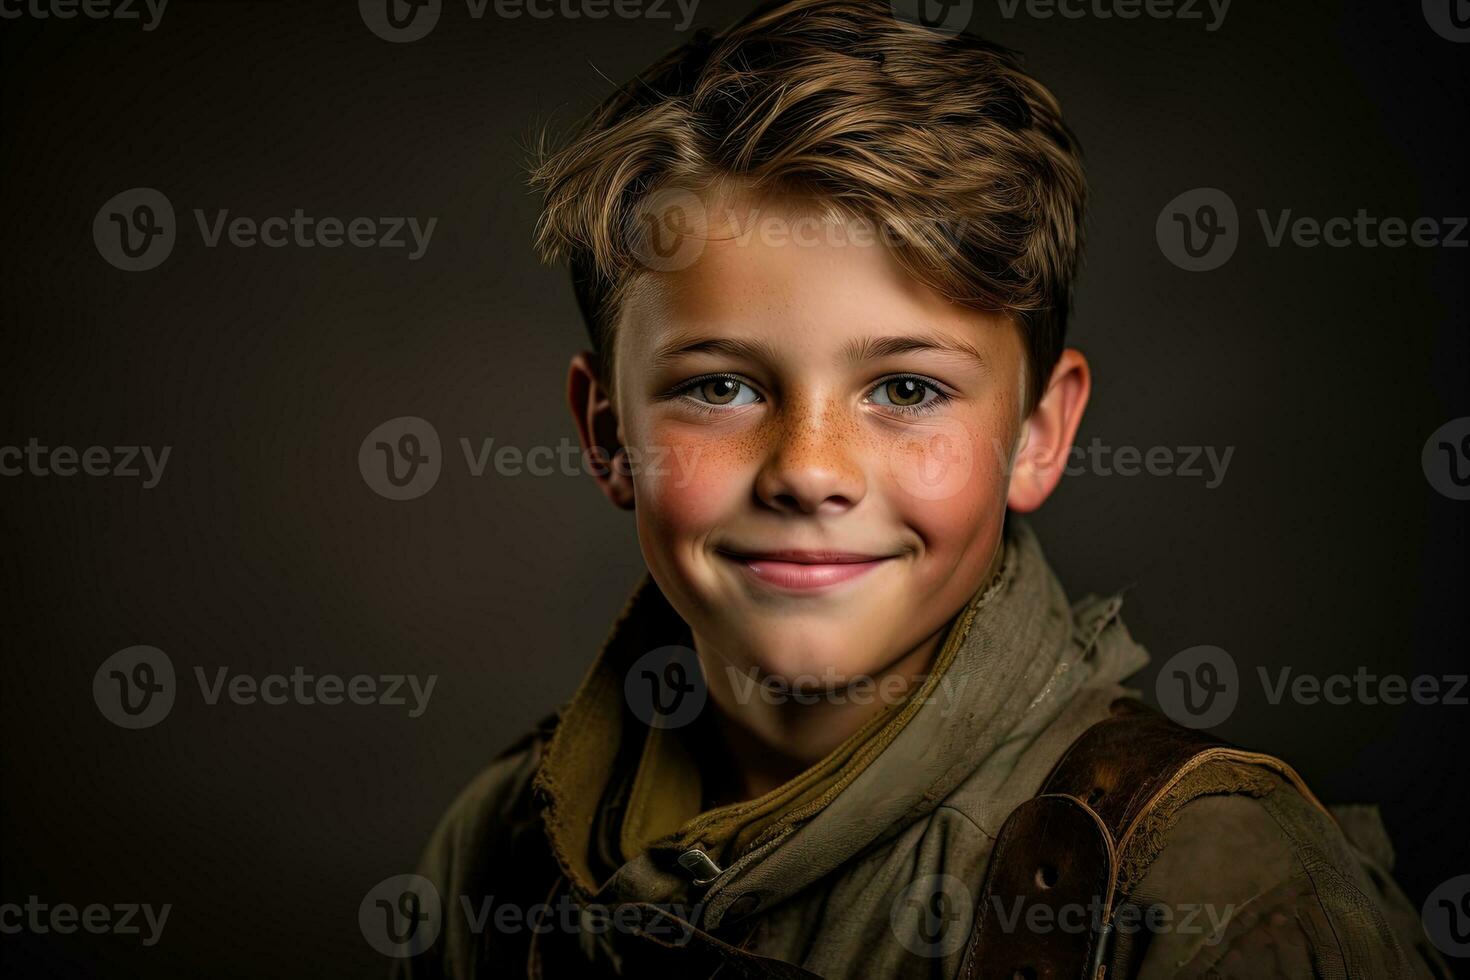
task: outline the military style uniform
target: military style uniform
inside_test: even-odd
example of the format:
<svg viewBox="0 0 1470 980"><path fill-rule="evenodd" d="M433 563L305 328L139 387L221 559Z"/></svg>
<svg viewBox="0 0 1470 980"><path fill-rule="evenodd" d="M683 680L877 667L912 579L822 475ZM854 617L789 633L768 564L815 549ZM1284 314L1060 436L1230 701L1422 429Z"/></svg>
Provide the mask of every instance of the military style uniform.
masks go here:
<svg viewBox="0 0 1470 980"><path fill-rule="evenodd" d="M439 894L443 917L432 945L394 967L401 978L559 977L984 978L1114 977L1389 978L1446 975L1390 874L1393 852L1372 808L1326 810L1285 764L1187 730L1139 706L1122 682L1148 661L1119 620L1119 597L1069 602L1026 524L1011 517L1001 571L955 617L929 676L903 702L890 706L821 763L759 800L699 812L699 773L675 729L649 728L624 694L628 670L651 651L687 642L687 628L650 578L630 598L573 701L488 767L455 802L432 837L419 871Z"/></svg>

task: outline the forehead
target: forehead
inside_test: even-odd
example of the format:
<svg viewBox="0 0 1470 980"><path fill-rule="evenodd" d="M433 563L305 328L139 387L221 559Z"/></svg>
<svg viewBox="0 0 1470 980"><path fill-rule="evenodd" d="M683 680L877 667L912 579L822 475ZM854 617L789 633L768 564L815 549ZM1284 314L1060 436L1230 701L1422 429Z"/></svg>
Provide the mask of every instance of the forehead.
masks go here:
<svg viewBox="0 0 1470 980"><path fill-rule="evenodd" d="M697 235L691 263L671 271L642 271L628 286L618 326L618 361L636 370L638 361L674 338L695 335L760 337L799 353L819 356L868 336L923 335L955 339L1003 356L1009 347L1020 353L1007 315L976 310L953 303L909 275L870 223L791 199L704 198L707 210L689 226Z"/></svg>

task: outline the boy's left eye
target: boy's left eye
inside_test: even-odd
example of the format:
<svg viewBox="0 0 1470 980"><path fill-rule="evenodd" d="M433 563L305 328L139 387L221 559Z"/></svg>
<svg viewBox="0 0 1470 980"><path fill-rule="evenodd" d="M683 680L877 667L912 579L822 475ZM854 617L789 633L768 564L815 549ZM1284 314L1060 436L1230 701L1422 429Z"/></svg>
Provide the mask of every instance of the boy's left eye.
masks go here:
<svg viewBox="0 0 1470 980"><path fill-rule="evenodd" d="M932 383L920 378L911 376L903 376L884 380L877 385L868 398L869 402L888 408L903 410L912 410L926 408L947 400L948 396Z"/></svg>
<svg viewBox="0 0 1470 980"><path fill-rule="evenodd" d="M733 376L717 375L693 380L680 389L679 393L704 406L719 407L735 407L753 403L760 400L754 389L739 378Z"/></svg>

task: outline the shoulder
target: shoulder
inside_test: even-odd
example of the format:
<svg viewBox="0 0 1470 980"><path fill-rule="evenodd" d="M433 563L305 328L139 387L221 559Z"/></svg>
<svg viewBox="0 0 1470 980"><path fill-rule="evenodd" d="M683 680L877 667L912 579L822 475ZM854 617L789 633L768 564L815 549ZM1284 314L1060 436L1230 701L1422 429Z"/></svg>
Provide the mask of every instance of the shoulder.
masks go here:
<svg viewBox="0 0 1470 980"><path fill-rule="evenodd" d="M1046 789L1094 806L1116 849L1116 887L1125 898L1118 905L1110 976L1268 975L1286 977L1346 976L1409 977L1427 975L1427 953L1421 956L1417 918L1390 878L1391 849L1379 823L1376 848L1353 840L1290 766L1275 757L1241 749L1204 732L1188 729L1128 698L1112 703L1109 717L1093 725L1070 746L1047 780Z"/></svg>
<svg viewBox="0 0 1470 980"><path fill-rule="evenodd" d="M487 852L518 845L529 834L540 831L531 789L543 750L555 726L556 717L549 716L498 755L461 790L440 819L424 851L420 868L451 885L468 882L483 865L477 858Z"/></svg>
<svg viewBox="0 0 1470 980"><path fill-rule="evenodd" d="M400 980L478 976L487 957L519 955L517 950L490 950L484 937L472 934L469 916L456 913L463 908L478 909L493 896L496 901L528 906L545 898L545 892L555 880L555 864L546 844L531 788L545 744L555 726L556 716L550 716L496 757L461 790L439 820L421 854L416 873L432 885L440 900L442 929L431 947L413 958L396 960L394 976Z"/></svg>
<svg viewBox="0 0 1470 980"><path fill-rule="evenodd" d="M1143 846L1156 852L1146 868L1137 868L1127 910L1138 930L1150 932L1147 943L1130 944L1128 935L1119 935L1124 952L1131 944L1141 961L1133 964L1139 976L1253 975L1308 978L1320 976L1416 977L1429 975L1417 951L1413 913L1382 865L1354 844L1336 818L1299 786L1281 773L1225 759L1202 766L1195 786L1177 786L1161 808L1162 820L1139 831L1156 837Z"/></svg>

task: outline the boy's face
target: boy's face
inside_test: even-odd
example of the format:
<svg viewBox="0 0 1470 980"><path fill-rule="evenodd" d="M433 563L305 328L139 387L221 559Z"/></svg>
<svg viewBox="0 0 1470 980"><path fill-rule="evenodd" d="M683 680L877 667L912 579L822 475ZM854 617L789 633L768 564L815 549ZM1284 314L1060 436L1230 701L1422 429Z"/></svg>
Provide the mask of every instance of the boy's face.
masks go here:
<svg viewBox="0 0 1470 980"><path fill-rule="evenodd" d="M1007 318L954 305L908 277L887 249L847 224L806 219L764 205L755 218L784 221L785 237L759 230L741 240L716 228L697 261L678 271L645 273L624 304L618 331L611 406L632 476L625 478L645 561L664 594L692 628L708 671L718 664L829 688L881 672L934 637L991 573L1007 506L1010 456L1025 437L1025 352L1018 328Z"/></svg>

